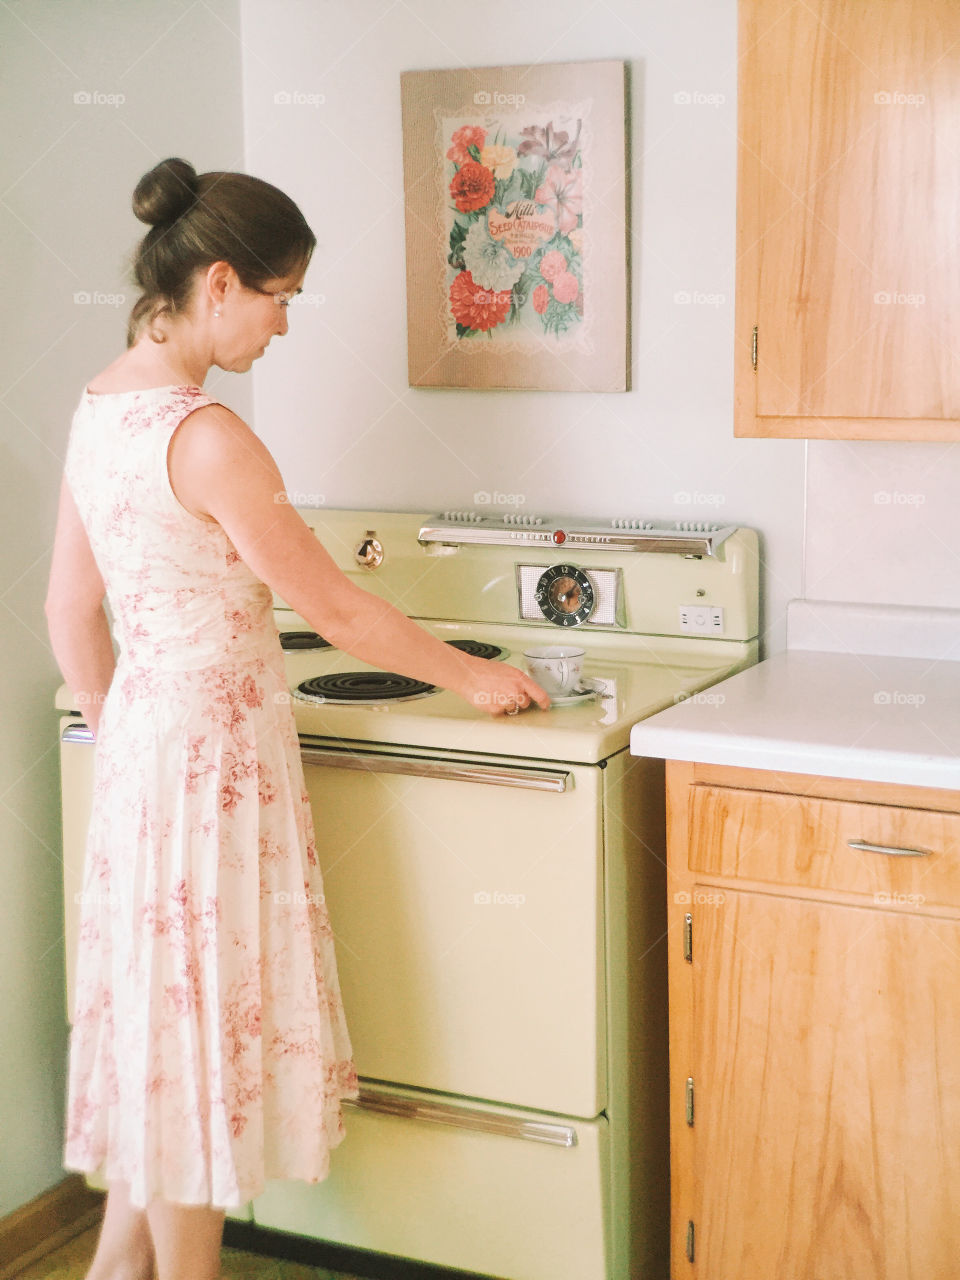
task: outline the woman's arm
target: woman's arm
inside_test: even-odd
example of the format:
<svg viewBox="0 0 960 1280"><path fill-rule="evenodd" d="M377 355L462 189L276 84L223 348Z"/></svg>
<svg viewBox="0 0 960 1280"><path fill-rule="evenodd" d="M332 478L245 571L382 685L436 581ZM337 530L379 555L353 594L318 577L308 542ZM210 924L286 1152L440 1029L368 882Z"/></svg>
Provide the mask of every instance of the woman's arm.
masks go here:
<svg viewBox="0 0 960 1280"><path fill-rule="evenodd" d="M52 648L64 679L91 729L97 733L103 703L113 677L115 660L103 603L105 588L68 485L63 480L45 611Z"/></svg>
<svg viewBox="0 0 960 1280"><path fill-rule="evenodd" d="M440 641L387 602L355 585L339 568L286 498L282 477L269 451L243 421L222 406L209 406L192 413L174 433L167 459L174 493L189 511L219 521L248 567L332 644L363 661L453 690L478 708L497 715L514 705L527 706L532 701L548 708L550 698L527 674L510 665L473 658Z"/></svg>

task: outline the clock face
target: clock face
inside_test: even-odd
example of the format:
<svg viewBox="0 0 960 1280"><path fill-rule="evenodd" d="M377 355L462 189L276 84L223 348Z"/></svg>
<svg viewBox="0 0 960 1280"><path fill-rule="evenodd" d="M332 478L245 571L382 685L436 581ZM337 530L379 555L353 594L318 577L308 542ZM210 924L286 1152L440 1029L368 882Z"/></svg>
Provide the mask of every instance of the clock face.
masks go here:
<svg viewBox="0 0 960 1280"><path fill-rule="evenodd" d="M565 627L576 626L587 620L593 610L595 601L593 586L584 572L571 565L556 565L546 570L538 580L535 597L544 617L554 624Z"/></svg>

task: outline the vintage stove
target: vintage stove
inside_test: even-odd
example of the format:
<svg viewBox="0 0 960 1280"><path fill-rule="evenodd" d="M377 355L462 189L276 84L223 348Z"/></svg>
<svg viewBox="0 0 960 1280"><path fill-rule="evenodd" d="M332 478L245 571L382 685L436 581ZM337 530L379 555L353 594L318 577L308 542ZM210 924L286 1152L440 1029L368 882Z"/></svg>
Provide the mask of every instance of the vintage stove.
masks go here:
<svg viewBox="0 0 960 1280"><path fill-rule="evenodd" d="M492 719L451 692L380 672L320 640L323 619L302 619L277 602L277 628L288 637L285 659L362 1093L345 1112L347 1134L322 1185L275 1184L253 1205L254 1220L267 1226L510 1280L631 1280L668 1274L668 1136L663 765L628 755L629 730L636 721L689 695L723 702L709 687L757 660L757 535L738 527L460 511L431 515L315 510L301 512L341 568L362 586L395 604L440 638L522 667L524 648L558 640L584 647L591 699Z"/></svg>

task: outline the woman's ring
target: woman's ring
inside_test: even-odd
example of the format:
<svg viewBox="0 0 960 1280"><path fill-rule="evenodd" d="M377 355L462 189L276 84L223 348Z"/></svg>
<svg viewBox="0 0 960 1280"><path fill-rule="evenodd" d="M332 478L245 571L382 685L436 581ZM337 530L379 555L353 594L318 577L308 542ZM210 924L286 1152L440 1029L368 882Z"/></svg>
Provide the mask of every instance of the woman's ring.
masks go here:
<svg viewBox="0 0 960 1280"><path fill-rule="evenodd" d="M506 715L514 715L518 714L520 709L519 704L514 704L506 709Z"/></svg>

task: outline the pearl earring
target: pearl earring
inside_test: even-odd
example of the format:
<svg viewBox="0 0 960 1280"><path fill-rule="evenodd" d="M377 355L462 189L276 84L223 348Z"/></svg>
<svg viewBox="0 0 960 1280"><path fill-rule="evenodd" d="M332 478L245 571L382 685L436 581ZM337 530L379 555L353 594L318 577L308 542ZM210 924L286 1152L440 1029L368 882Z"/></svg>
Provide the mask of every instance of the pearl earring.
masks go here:
<svg viewBox="0 0 960 1280"><path fill-rule="evenodd" d="M222 315L220 309L215 309L214 313L213 313L216 318L218 318Z"/></svg>

